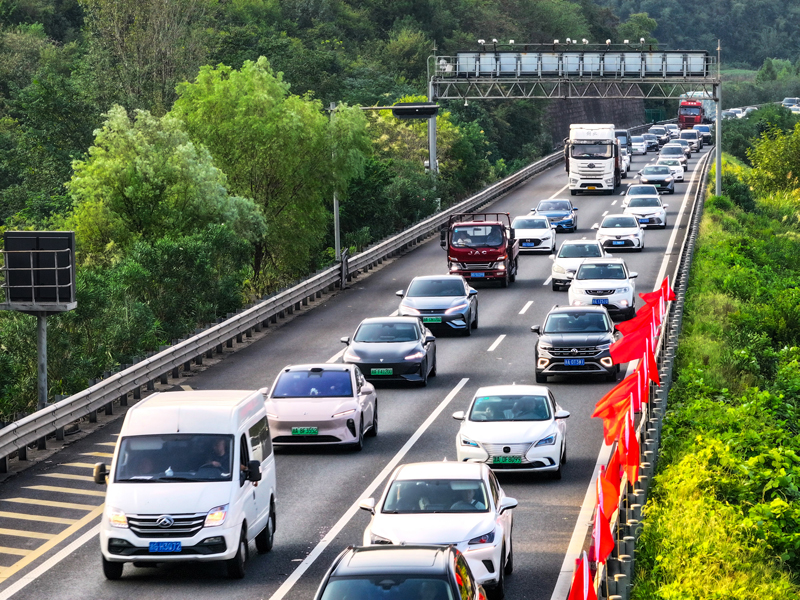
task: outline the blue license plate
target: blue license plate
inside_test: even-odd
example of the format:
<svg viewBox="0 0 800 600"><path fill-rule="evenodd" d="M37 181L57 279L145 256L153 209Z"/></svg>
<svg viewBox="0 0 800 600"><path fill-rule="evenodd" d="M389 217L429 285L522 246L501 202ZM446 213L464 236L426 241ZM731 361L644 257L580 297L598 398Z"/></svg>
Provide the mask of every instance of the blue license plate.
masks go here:
<svg viewBox="0 0 800 600"><path fill-rule="evenodd" d="M620 246L625 244L625 241L621 240L614 240L616 241L612 241L612 245Z"/></svg>
<svg viewBox="0 0 800 600"><path fill-rule="evenodd" d="M645 223L643 224L649 223L649 218L644 218L646 219L640 219L638 220L640 224Z"/></svg>
<svg viewBox="0 0 800 600"><path fill-rule="evenodd" d="M565 365L568 366L584 366L585 362L586 361L582 358L569 358L565 359Z"/></svg>
<svg viewBox="0 0 800 600"><path fill-rule="evenodd" d="M485 277L485 273L479 272L472 272L471 274L470 272L470 277L475 278L481 278Z"/></svg>
<svg viewBox="0 0 800 600"><path fill-rule="evenodd" d="M597 305L604 305L608 304L608 299L606 298L593 298L592 300L592 304Z"/></svg>
<svg viewBox="0 0 800 600"><path fill-rule="evenodd" d="M182 542L149 542L149 553L177 553L181 552L182 548Z"/></svg>
<svg viewBox="0 0 800 600"><path fill-rule="evenodd" d="M534 247L537 245L534 243L522 243L522 247Z"/></svg>

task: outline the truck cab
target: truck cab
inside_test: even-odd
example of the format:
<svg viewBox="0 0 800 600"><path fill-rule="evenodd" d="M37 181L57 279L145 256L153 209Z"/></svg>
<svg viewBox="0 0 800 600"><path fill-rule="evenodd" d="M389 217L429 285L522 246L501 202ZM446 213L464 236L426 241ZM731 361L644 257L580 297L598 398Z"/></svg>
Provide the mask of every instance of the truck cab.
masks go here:
<svg viewBox="0 0 800 600"><path fill-rule="evenodd" d="M565 142L565 157L569 180L570 195L577 195L578 192L595 191L611 194L621 183L623 169L620 153L620 142L614 124L571 124L570 129L570 136Z"/></svg>
<svg viewBox="0 0 800 600"><path fill-rule="evenodd" d="M697 124L703 124L705 121L705 111L702 102L695 100L682 100L679 105L678 118L678 125L681 130L688 129L692 129Z"/></svg>
<svg viewBox="0 0 800 600"><path fill-rule="evenodd" d="M450 217L448 224L440 233L440 245L448 252L448 267L450 275L459 275L468 281L481 280L498 280L502 287L507 287L509 283L515 281L518 268L519 245L508 213L461 213Z"/></svg>

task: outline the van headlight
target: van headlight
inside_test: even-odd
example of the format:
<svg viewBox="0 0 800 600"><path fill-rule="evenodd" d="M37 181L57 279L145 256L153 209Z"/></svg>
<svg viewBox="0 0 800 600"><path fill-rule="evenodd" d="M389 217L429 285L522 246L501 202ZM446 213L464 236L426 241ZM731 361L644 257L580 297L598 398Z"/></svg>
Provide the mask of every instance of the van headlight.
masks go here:
<svg viewBox="0 0 800 600"><path fill-rule="evenodd" d="M208 512L204 523L204 527L214 527L222 525L225 521L229 506L228 504L219 506L212 509Z"/></svg>
<svg viewBox="0 0 800 600"><path fill-rule="evenodd" d="M564 274L566 273L565 269L561 266L557 264L553 264L552 271L556 273Z"/></svg>
<svg viewBox="0 0 800 600"><path fill-rule="evenodd" d="M120 510L112 508L109 512L109 523L112 527L116 528L125 529L129 528L127 518L124 512Z"/></svg>

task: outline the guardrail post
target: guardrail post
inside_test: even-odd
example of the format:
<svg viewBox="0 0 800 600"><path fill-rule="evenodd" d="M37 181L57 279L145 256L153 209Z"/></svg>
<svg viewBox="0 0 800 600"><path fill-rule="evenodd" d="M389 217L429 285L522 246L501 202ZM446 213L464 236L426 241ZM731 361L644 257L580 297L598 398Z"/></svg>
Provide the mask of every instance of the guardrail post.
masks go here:
<svg viewBox="0 0 800 600"><path fill-rule="evenodd" d="M245 333L245 336L248 338L252 338L253 332L253 328L248 328Z"/></svg>
<svg viewBox="0 0 800 600"><path fill-rule="evenodd" d="M203 354L201 354L196 357L195 358L195 364L198 365L202 365L203 363Z"/></svg>
<svg viewBox="0 0 800 600"><path fill-rule="evenodd" d="M109 402L109 403L105 405L105 413L108 417L109 416L113 415L113 402Z"/></svg>
<svg viewBox="0 0 800 600"><path fill-rule="evenodd" d="M307 295L305 298L304 296L301 302L302 306L307 306L308 304L309 298Z"/></svg>
<svg viewBox="0 0 800 600"><path fill-rule="evenodd" d="M119 401L121 407L125 407L128 406L128 398L127 393L120 396Z"/></svg>
<svg viewBox="0 0 800 600"><path fill-rule="evenodd" d="M26 445L24 445L18 448L18 460L22 461L26 461L28 460L27 451L28 450Z"/></svg>
<svg viewBox="0 0 800 600"><path fill-rule="evenodd" d="M4 474L8 473L8 467L9 469L8 460L8 456L3 456L5 457L0 457L0 474Z"/></svg>
<svg viewBox="0 0 800 600"><path fill-rule="evenodd" d="M88 419L90 423L96 423L97 421L97 411L96 409L88 412ZM88 383L89 383L89 387L91 387L97 383L97 379L90 379Z"/></svg>
<svg viewBox="0 0 800 600"><path fill-rule="evenodd" d="M183 366L183 371L186 372L191 372L191 360L187 361L186 361Z"/></svg>
<svg viewBox="0 0 800 600"><path fill-rule="evenodd" d="M256 333L261 332L262 328L262 322L260 321L254 325L254 329Z"/></svg>
<svg viewBox="0 0 800 600"><path fill-rule="evenodd" d="M243 341L243 334L241 333L237 333L235 338L236 342L241 344Z"/></svg>
<svg viewBox="0 0 800 600"><path fill-rule="evenodd" d="M37 440L37 449L40 450L46 450L46 436L43 436Z"/></svg>

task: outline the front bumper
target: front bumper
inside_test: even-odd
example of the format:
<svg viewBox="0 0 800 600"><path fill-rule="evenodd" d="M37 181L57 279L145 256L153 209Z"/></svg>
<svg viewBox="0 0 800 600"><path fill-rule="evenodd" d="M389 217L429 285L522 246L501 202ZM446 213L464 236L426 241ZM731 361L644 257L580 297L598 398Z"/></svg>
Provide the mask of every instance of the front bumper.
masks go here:
<svg viewBox="0 0 800 600"><path fill-rule="evenodd" d="M520 250L522 252L533 252L550 251L553 246L553 240L552 236L547 238L540 239L534 238L519 238Z"/></svg>
<svg viewBox="0 0 800 600"><path fill-rule="evenodd" d="M194 562L205 562L225 560L233 558L237 551L242 524L232 524L228 527L204 527L191 537L141 537L129 529L111 528L104 514L104 521L100 531L101 553L106 560L112 562L145 562L156 563L189 561ZM181 552L151 553L149 547L151 542L181 542Z"/></svg>
<svg viewBox="0 0 800 600"><path fill-rule="evenodd" d="M640 216L637 215L636 217L641 227L659 227L664 224L664 220L660 214L656 215Z"/></svg>
<svg viewBox="0 0 800 600"><path fill-rule="evenodd" d="M642 247L642 238L633 238L631 237L618 239L616 237L612 238L598 238L603 248L616 249L634 249ZM622 242L621 244L617 242Z"/></svg>
<svg viewBox="0 0 800 600"><path fill-rule="evenodd" d="M463 331L467 326L467 322L469 318L469 307L450 314L445 314L445 311L441 309L419 310L419 314L405 311L401 309L400 316L415 316L420 318L425 326L433 332L450 331ZM461 274L464 272L458 271L451 271L451 274ZM362 368L362 373L366 373ZM361 369L360 363L357 363Z"/></svg>
<svg viewBox="0 0 800 600"><path fill-rule="evenodd" d="M464 446L457 435L456 441L458 462L479 462L484 463L494 471L515 472L545 472L557 470L559 465L561 442L560 438L552 445L537 447L533 446L534 442L516 443L501 443L485 444L481 443L480 447ZM495 462L495 460L510 456L521 457L520 462ZM505 452L506 447L509 451Z"/></svg>
<svg viewBox="0 0 800 600"><path fill-rule="evenodd" d="M358 427L361 417L361 413L357 411L346 415L326 420L314 419L305 420L297 419L269 419L273 446L326 445L353 444L358 440ZM292 434L292 428L310 428L317 428L317 434Z"/></svg>
<svg viewBox="0 0 800 600"><path fill-rule="evenodd" d="M603 305L612 319L619 319L626 320L635 316L635 307L633 299L621 294L614 294L616 295L604 296L582 295L573 297L570 303L573 306L587 306L598 305L592 302L593 299L604 299L609 302Z"/></svg>
<svg viewBox="0 0 800 600"><path fill-rule="evenodd" d="M655 180L650 180L642 179L640 183L646 184L653 185L660 191L674 191L674 180L668 181L670 182Z"/></svg>
<svg viewBox="0 0 800 600"><path fill-rule="evenodd" d="M457 268L451 268L448 274L461 276L468 281L493 280L504 279L506 276L506 269L482 269L478 268L473 270Z"/></svg>
<svg viewBox="0 0 800 600"><path fill-rule="evenodd" d="M359 362L351 363L357 365L366 379L372 382L385 381L401 381L418 382L423 379L422 372L422 359L411 361L404 361L404 363L381 363ZM373 369L380 370L392 369L392 374L373 374Z"/></svg>
<svg viewBox="0 0 800 600"><path fill-rule="evenodd" d="M616 373L617 368L613 363L608 349L600 350L589 347L584 348L578 347L576 354L572 353L573 347L564 347L547 350L537 349L537 356L536 373L543 375L600 375ZM584 364L565 364L569 361L582 360Z"/></svg>

